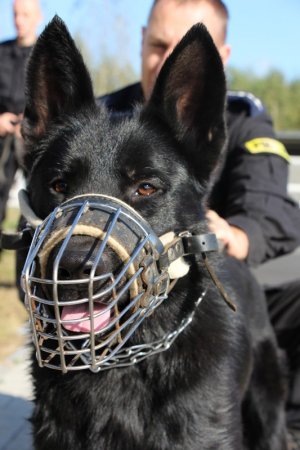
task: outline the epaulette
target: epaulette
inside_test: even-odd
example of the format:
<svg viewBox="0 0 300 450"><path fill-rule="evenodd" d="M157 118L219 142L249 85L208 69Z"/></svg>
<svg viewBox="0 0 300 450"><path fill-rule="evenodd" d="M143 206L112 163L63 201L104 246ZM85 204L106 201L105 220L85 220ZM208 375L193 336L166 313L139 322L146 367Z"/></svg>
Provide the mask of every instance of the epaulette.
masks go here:
<svg viewBox="0 0 300 450"><path fill-rule="evenodd" d="M265 111L265 108L260 99L254 96L252 93L244 91L227 91L227 106L230 111L234 112L238 112L245 111L247 115L253 117Z"/></svg>

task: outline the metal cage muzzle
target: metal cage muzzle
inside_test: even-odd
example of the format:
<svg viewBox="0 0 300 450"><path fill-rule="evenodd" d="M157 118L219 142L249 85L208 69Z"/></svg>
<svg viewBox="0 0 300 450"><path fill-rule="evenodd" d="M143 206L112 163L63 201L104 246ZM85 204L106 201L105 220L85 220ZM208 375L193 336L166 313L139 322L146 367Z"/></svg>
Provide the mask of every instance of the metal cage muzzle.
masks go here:
<svg viewBox="0 0 300 450"><path fill-rule="evenodd" d="M60 370L64 372L89 368L95 372L115 366L126 365L129 346L123 347L146 317L167 298L170 278L167 270L161 270L158 264L160 256L164 251L164 246L148 224L134 209L117 199L101 195L82 195L74 198L57 207L36 230L28 254L22 274L22 284L25 294L25 300L29 313L38 362L41 367L46 367Z"/></svg>

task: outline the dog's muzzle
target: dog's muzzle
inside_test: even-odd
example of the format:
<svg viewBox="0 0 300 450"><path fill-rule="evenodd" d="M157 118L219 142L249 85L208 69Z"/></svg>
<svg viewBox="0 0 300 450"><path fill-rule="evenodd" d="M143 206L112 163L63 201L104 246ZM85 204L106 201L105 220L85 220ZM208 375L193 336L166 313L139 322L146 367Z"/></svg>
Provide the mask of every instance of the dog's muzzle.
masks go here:
<svg viewBox="0 0 300 450"><path fill-rule="evenodd" d="M29 311L34 342L39 366L60 370L65 373L74 370L89 369L94 372L111 368L132 365L150 355L167 349L193 318L194 311L179 324L178 328L154 343L144 343L140 326L167 297L176 280L188 274L189 268L183 256L189 254L201 254L213 279L205 253L218 250L218 244L214 234L193 236L186 231L176 236L172 231L158 238L149 225L132 207L115 198L93 194L75 197L59 206L36 228L22 273L22 284L25 294L25 303ZM27 207L25 202L25 207L21 207L23 214ZM203 299L204 291L199 298Z"/></svg>
<svg viewBox="0 0 300 450"><path fill-rule="evenodd" d="M64 371L88 368L94 371L116 364L116 356L120 357L120 351L146 317L150 315L157 306L167 298L170 279L167 270L160 270L158 266L159 257L164 251L164 247L145 220L133 209L116 199L103 196L93 195L74 198L58 207L36 230L22 274L22 284L26 297L26 303L30 314L38 360L41 366L60 369Z"/></svg>

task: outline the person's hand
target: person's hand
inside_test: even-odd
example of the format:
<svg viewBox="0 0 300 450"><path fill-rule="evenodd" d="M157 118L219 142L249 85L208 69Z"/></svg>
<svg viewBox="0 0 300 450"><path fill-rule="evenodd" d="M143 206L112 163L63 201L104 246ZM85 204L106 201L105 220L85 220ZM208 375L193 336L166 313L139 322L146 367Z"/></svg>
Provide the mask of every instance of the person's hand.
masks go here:
<svg viewBox="0 0 300 450"><path fill-rule="evenodd" d="M8 134L13 134L15 131L16 124L20 121L18 115L9 112L5 112L5 113L0 114L0 136L3 137L7 135Z"/></svg>
<svg viewBox="0 0 300 450"><path fill-rule="evenodd" d="M14 133L16 137L17 138L21 140L23 139L22 137L21 130L21 126L23 118L23 114L19 114L17 117L17 121L15 125Z"/></svg>
<svg viewBox="0 0 300 450"><path fill-rule="evenodd" d="M206 215L208 220L208 224L210 231L216 234L217 238L224 246L228 255L236 257L238 259L243 260L247 257L249 249L249 241L247 236L245 232L241 229L237 227L229 225L228 222L218 215L215 211L209 210Z"/></svg>

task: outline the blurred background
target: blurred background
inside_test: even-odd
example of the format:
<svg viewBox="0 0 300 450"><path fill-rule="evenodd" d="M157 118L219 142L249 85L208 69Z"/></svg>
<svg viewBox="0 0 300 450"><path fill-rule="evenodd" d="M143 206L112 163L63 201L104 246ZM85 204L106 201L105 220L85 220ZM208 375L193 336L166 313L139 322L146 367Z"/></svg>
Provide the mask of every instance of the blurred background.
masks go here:
<svg viewBox="0 0 300 450"><path fill-rule="evenodd" d="M230 15L228 42L232 47L232 54L228 71L229 88L249 90L263 100L272 115L277 130L300 130L300 62L298 58L300 38L300 0L253 0L245 2L240 0L226 0ZM100 95L139 79L140 69L140 57L141 27L146 24L148 14L152 0L41 0L44 18L40 31L55 14L59 15L66 23L77 43L83 52L87 64L92 72L96 95ZM0 0L0 40L13 37L14 31L12 15L12 0Z"/></svg>

